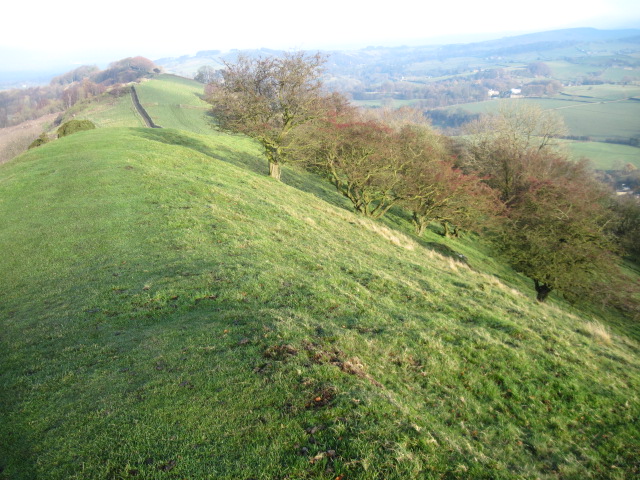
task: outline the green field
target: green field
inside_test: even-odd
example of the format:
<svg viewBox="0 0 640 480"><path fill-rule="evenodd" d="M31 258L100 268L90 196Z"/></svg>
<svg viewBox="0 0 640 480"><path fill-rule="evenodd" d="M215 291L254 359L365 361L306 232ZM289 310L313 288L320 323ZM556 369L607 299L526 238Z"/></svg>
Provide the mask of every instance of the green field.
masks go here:
<svg viewBox="0 0 640 480"><path fill-rule="evenodd" d="M211 128L205 115L209 106L201 98L204 92L204 85L195 81L172 75L161 75L152 81L144 82L136 88L140 101L155 123L165 128L178 128L204 134L209 133Z"/></svg>
<svg viewBox="0 0 640 480"><path fill-rule="evenodd" d="M588 158L596 169L607 170L619 170L629 163L634 165L640 169L640 148L625 145L621 145L597 142L589 142L565 141L573 158Z"/></svg>
<svg viewBox="0 0 640 480"><path fill-rule="evenodd" d="M560 60L544 61L551 68L553 77L554 78L560 81L571 81L580 75L585 77L593 74L598 69L591 65L580 65L572 62L568 62ZM570 54L576 52L566 52Z"/></svg>
<svg viewBox="0 0 640 480"><path fill-rule="evenodd" d="M81 102L65 112L64 121L70 120L74 118L79 119L86 119L92 121L98 128L113 127L141 127L145 126L143 119L137 114L130 95L127 93L119 97L113 97L109 95L91 99L91 102Z"/></svg>
<svg viewBox="0 0 640 480"><path fill-rule="evenodd" d="M211 127L207 115L208 105L201 98L204 92L204 88L202 84L192 80L172 75L160 75L152 80L144 82L136 87L140 101L155 123L165 128L176 128L203 134L211 133ZM128 93L120 97L114 97L107 95L93 99L89 102L83 102L71 108L66 114L65 121L73 118L90 120L100 127L141 127L145 126L143 119L138 115L132 102L131 97Z"/></svg>
<svg viewBox="0 0 640 480"><path fill-rule="evenodd" d="M447 107L451 112L461 109L473 113L497 113L503 104L515 103L534 104L545 110L553 110L562 116L571 136L588 137L593 141L571 144L571 150L575 155L588 157L598 165L612 165L630 163L640 165L640 148L607 143L602 143L607 139L618 139L623 140L640 136L640 102L632 100L615 100L615 98L626 98L627 92L631 96L638 95L640 87L607 86L593 87L577 87L565 90L572 96L559 96L552 98L531 98L487 101ZM588 95L594 95L589 98L584 98Z"/></svg>
<svg viewBox="0 0 640 480"><path fill-rule="evenodd" d="M619 100L640 96L640 86L636 85L624 85L604 84L602 85L594 85L572 86L564 87L560 97L563 98L567 96L577 96L588 97L586 101Z"/></svg>
<svg viewBox="0 0 640 480"><path fill-rule="evenodd" d="M473 236L447 240L430 230L418 239L401 210L378 222L355 215L331 186L294 167L284 169L282 183L269 179L259 147L247 139L211 133L203 135L186 130L119 127L80 132L48 143L0 166L0 248L11 255L0 255L0 480L63 479L425 479L626 479L640 476L640 328L615 312L570 305L555 296L547 305L535 302L531 283L492 258L489 248ZM142 85L158 105L157 123L180 122L160 93L176 83L165 78Z"/></svg>

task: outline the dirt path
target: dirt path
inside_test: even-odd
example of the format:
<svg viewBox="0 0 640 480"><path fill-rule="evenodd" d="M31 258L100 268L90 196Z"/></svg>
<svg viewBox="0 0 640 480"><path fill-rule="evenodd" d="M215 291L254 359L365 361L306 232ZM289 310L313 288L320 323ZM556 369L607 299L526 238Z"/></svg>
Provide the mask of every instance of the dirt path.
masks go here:
<svg viewBox="0 0 640 480"><path fill-rule="evenodd" d="M131 89L131 95L133 103L136 109L143 119L147 127L152 128L163 128L160 126L155 124L149 115L141 104L140 104L138 96L134 86L132 84Z"/></svg>

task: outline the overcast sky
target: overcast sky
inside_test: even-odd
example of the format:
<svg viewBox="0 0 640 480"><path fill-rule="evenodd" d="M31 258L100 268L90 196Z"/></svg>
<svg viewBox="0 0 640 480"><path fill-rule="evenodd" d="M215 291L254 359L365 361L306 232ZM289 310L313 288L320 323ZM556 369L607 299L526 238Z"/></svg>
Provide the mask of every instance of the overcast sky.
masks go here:
<svg viewBox="0 0 640 480"><path fill-rule="evenodd" d="M1 9L3 20L0 30L0 68L7 70L29 69L44 63L94 64L139 55L153 59L194 53L201 50L243 48L321 49L361 47L372 45L426 44L435 37L449 36L449 43L467 42L472 34L494 34L496 38L506 35L571 27L620 28L640 28L640 0L538 0L527 2L500 0L482 2L475 0L443 0L436 2L421 0L398 0L375 2L371 0L323 0L316 5L298 0L256 0L209 2L190 0L163 3L116 0L89 4L86 0L68 0L64 2L9 0Z"/></svg>

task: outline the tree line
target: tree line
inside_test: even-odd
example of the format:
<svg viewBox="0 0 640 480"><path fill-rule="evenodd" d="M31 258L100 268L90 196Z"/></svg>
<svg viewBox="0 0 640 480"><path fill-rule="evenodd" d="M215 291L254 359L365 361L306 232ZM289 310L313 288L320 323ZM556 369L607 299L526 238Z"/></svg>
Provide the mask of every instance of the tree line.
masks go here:
<svg viewBox="0 0 640 480"><path fill-rule="evenodd" d="M501 68L484 69L472 72L468 65L454 71L437 72L426 77L417 77L413 72L404 72L392 74L392 72L379 72L369 75L361 73L351 77L342 77L334 76L328 81L328 86L349 96L355 100L413 100L416 105L426 109L487 100L489 90L494 90L505 96L510 95L511 88L519 88L524 96L552 96L562 91L562 85L559 81L549 78L551 70L544 62L534 62L520 69L512 70ZM450 77L437 80L430 79L437 76Z"/></svg>
<svg viewBox="0 0 640 480"><path fill-rule="evenodd" d="M430 223L437 222L445 235L455 236L466 230L485 234L508 264L532 280L537 300L543 302L553 290L569 298L587 297L596 292L614 297L611 278L621 278L616 267L624 239L639 233L638 205L615 208L610 190L597 180L584 162L572 162L556 143L555 138L566 133L560 117L533 106L504 107L499 113L474 119L463 140L446 137L433 130L421 112L407 108L369 112L353 107L343 95L326 91L321 81L324 59L320 54L291 53L279 58L252 58L240 56L235 63L229 63L206 87L206 97L219 130L251 136L262 145L272 178L280 179L281 165L293 162L325 178L352 203L355 212L377 219L395 207L409 212L417 235L421 235ZM620 308L637 308L628 297L615 297Z"/></svg>
<svg viewBox="0 0 640 480"><path fill-rule="evenodd" d="M143 57L130 57L111 63L106 69L102 70L95 66L82 66L52 79L48 86L36 87L25 89L16 89L0 92L0 128L17 125L25 121L34 119L50 113L62 112L81 101L96 97L108 91L114 95L119 95L123 93L122 85L139 79L154 73L159 73L160 69L150 60Z"/></svg>

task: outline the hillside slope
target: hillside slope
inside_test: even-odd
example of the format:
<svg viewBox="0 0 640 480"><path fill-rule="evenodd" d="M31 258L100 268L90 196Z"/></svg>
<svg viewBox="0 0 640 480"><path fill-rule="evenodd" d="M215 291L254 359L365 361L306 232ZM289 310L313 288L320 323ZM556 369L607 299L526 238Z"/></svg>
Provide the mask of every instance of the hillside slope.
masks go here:
<svg viewBox="0 0 640 480"><path fill-rule="evenodd" d="M289 187L256 172L263 163L251 143L227 136L203 136L171 129L103 128L59 139L0 166L0 345L0 479L208 478L213 479L325 478L329 479L460 478L630 478L640 473L639 413L640 371L638 341L553 305L536 305L529 297L469 265L435 252L429 243L352 214L339 197L302 173L287 171Z"/></svg>
<svg viewBox="0 0 640 480"><path fill-rule="evenodd" d="M176 128L202 134L211 134L211 127L205 114L211 106L202 100L204 85L193 80L173 75L159 75L151 81L144 82L138 88L140 100L151 117L160 125L166 128Z"/></svg>

